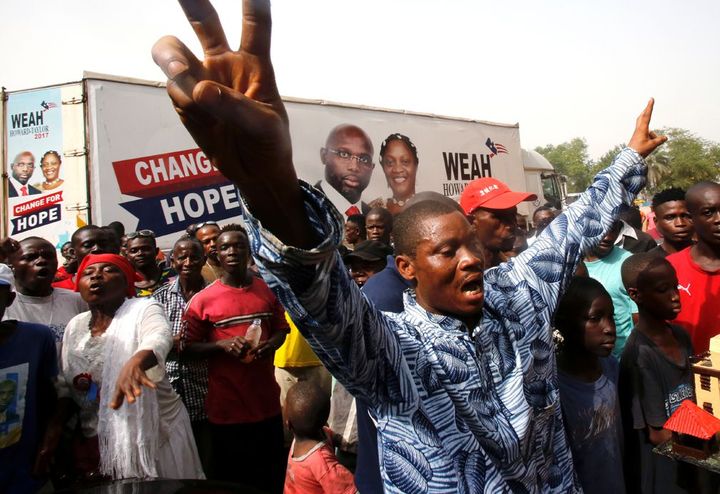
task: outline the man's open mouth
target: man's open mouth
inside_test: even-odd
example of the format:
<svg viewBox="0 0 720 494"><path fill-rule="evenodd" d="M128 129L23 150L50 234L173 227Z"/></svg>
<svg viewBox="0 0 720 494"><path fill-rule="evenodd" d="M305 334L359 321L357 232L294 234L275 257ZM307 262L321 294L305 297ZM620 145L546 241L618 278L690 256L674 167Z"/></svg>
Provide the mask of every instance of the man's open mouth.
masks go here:
<svg viewBox="0 0 720 494"><path fill-rule="evenodd" d="M470 294L478 294L483 292L483 285L482 281L478 280L472 280L462 285L462 292Z"/></svg>

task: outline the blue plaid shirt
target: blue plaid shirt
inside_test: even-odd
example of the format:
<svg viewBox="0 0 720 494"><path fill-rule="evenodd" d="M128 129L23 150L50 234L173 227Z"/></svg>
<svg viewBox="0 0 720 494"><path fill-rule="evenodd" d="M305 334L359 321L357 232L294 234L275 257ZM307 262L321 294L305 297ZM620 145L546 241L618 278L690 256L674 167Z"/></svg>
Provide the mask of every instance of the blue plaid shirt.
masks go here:
<svg viewBox="0 0 720 494"><path fill-rule="evenodd" d="M246 211L246 224L254 255L264 277L320 359L347 390L370 405L377 420L379 456L385 490L390 493L569 492L579 492L562 421L550 323L561 292L571 278L583 251L599 243L623 203L628 204L645 183L646 164L637 153L627 148L620 153L611 167L597 175L590 189L552 223L529 249L511 261L486 271L483 319L470 338L468 329L456 318L429 313L418 305L411 290L405 293L405 311L397 314L379 312L352 282L336 250L343 237L342 218L323 195L303 183L306 210L318 239L323 239L316 248L307 251L284 245Z"/></svg>
<svg viewBox="0 0 720 494"><path fill-rule="evenodd" d="M205 408L205 399L208 389L208 373L207 360L186 361L179 357L177 353L173 347L166 359L166 373L173 388L180 396L186 407L192 422L208 419ZM155 291L152 295L163 307L172 327L172 336L182 335L182 317L185 311L187 304L182 295L178 277Z"/></svg>

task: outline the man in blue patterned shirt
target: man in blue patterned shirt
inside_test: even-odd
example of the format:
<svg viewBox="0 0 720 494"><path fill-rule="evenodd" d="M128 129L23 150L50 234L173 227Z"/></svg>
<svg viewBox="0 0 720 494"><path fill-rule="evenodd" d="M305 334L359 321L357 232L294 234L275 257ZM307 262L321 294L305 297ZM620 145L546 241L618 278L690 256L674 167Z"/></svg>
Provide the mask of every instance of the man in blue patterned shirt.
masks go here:
<svg viewBox="0 0 720 494"><path fill-rule="evenodd" d="M381 313L374 308L350 279L336 250L342 239L342 217L319 191L298 181L293 164L287 115L276 87L270 56L270 8L267 0L245 0L241 49L231 51L217 16L208 1L180 1L202 44L206 59L201 63L177 38L165 37L154 46L153 57L168 76L168 92L183 123L217 168L239 186L246 212L246 224L254 257L264 277L324 364L350 392L368 402L377 418L379 454L385 490L392 493L451 492L578 492L562 420L549 322L561 291L572 275L583 251L596 243L611 224L621 203L629 203L645 183L644 157L665 140L649 131L652 100L641 116L628 146L608 169L598 175L589 190L521 255L483 273L481 248L466 217L453 208L419 203L397 219L397 270L416 287L404 295L405 311L399 314Z"/></svg>

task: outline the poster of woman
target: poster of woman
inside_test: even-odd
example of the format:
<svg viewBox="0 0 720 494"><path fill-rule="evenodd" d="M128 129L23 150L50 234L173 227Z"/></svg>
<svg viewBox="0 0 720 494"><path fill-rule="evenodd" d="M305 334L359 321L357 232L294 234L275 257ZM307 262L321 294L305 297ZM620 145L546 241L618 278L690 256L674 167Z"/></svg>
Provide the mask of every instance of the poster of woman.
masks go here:
<svg viewBox="0 0 720 494"><path fill-rule="evenodd" d="M378 199L373 201L373 205L384 207L394 215L402 211L407 201L415 195L416 178L419 162L417 149L409 137L396 132L387 137L383 142L380 148L380 162L388 186L391 190L392 196L385 201Z"/></svg>
<svg viewBox="0 0 720 494"><path fill-rule="evenodd" d="M6 209L9 235L19 240L28 236L40 236L54 243L59 242L59 237L67 227L63 219L66 213L63 203L64 183L63 166L63 107L60 87L10 93L6 104L7 118L6 136L8 165L7 174L7 196Z"/></svg>
<svg viewBox="0 0 720 494"><path fill-rule="evenodd" d="M61 155L57 151L49 150L43 154L40 163L40 168L43 175L44 181L33 185L36 188L43 192L47 192L55 190L63 186L64 180L60 176L62 161Z"/></svg>

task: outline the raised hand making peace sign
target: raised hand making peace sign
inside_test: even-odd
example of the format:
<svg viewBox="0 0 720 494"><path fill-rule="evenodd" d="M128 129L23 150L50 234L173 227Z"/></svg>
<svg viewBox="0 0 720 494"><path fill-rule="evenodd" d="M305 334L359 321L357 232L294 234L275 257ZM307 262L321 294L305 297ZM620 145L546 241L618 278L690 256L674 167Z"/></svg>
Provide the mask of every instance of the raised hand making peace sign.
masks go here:
<svg viewBox="0 0 720 494"><path fill-rule="evenodd" d="M292 161L292 151L287 114L278 91L270 57L271 23L269 0L243 0L242 36L239 50L233 51L230 47L216 12L208 0L179 0L185 13L196 33L204 51L205 59L201 62L178 38L167 36L158 41L153 48L153 58L168 77L167 90L183 123L198 144L221 172L238 185L254 216L287 245L310 247L314 242L302 202L301 195ZM649 125L654 103L652 98L638 119L629 146L645 157L668 138L649 131Z"/></svg>
<svg viewBox="0 0 720 494"><path fill-rule="evenodd" d="M282 240L290 245L307 246L312 242L292 161L292 153L287 114L279 94L270 57L271 21L269 0L244 0L243 5L242 37L239 50L233 51L230 47L216 12L208 0L180 0L181 5L203 48L205 59L201 61L177 38L169 36L160 39L152 49L153 58L168 77L167 90L183 123L197 143L222 173L238 185L253 214Z"/></svg>

